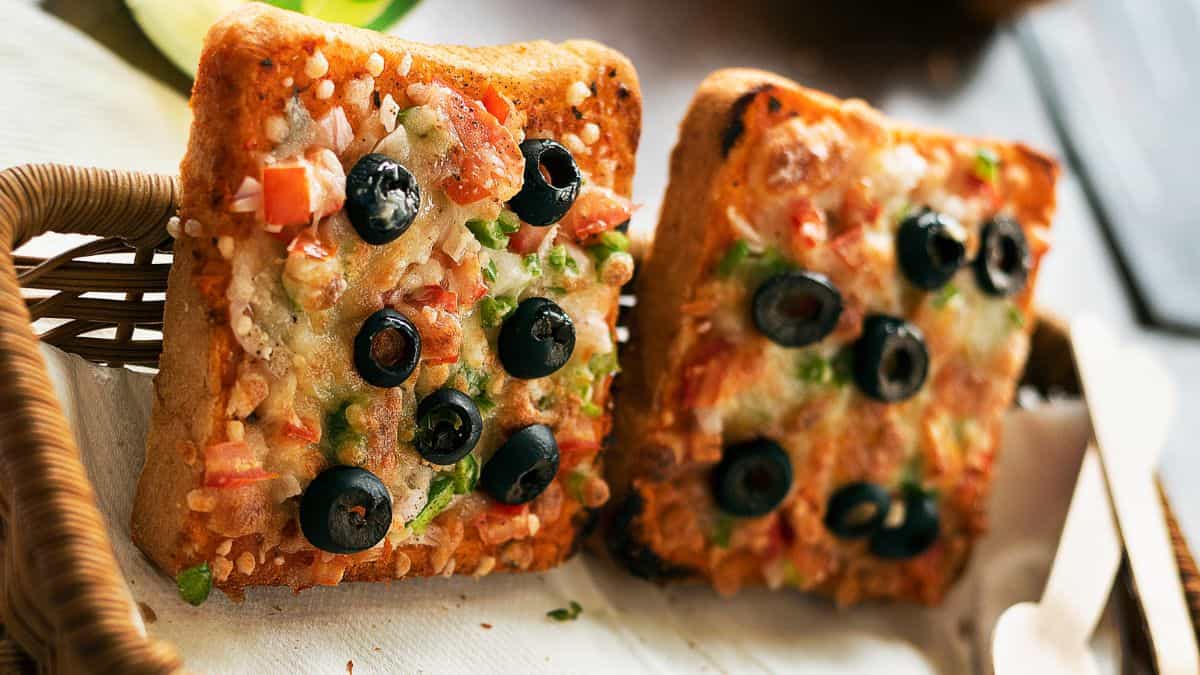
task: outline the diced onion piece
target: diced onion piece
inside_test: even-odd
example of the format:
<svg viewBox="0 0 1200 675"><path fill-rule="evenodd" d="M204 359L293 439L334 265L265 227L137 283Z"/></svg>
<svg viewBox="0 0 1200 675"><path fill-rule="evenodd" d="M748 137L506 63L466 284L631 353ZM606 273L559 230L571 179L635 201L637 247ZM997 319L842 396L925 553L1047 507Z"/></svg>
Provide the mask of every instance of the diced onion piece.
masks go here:
<svg viewBox="0 0 1200 675"><path fill-rule="evenodd" d="M726 211L726 215L727 219L740 238L745 241L752 251L759 252L765 250L765 244L761 236L750 222L733 206L729 206Z"/></svg>
<svg viewBox="0 0 1200 675"><path fill-rule="evenodd" d="M243 180L233 198L229 208L231 212L240 213L257 212L262 206L262 195L263 191L262 184L256 179L247 175Z"/></svg>
<svg viewBox="0 0 1200 675"><path fill-rule="evenodd" d="M321 142L337 154L341 155L354 139L354 133L344 110L341 106L337 106L328 112L318 123L322 135Z"/></svg>
<svg viewBox="0 0 1200 675"><path fill-rule="evenodd" d="M401 109L399 104L394 99L391 94L387 94L383 99L380 105L379 114L380 120L386 132L390 134L395 130L397 123L397 117Z"/></svg>

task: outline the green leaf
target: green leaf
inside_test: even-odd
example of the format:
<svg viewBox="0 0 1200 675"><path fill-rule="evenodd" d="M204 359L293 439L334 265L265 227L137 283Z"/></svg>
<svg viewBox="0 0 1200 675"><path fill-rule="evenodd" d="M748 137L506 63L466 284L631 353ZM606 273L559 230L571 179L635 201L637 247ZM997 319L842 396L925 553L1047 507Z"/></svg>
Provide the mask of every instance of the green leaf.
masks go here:
<svg viewBox="0 0 1200 675"><path fill-rule="evenodd" d="M582 606L577 601L570 601L568 607L564 608L557 608L546 613L546 616L555 621L563 622L576 620L583 610Z"/></svg>
<svg viewBox="0 0 1200 675"><path fill-rule="evenodd" d="M979 148L975 155L973 169L976 177L985 182L994 182L998 177L1000 165L1000 160L997 154L992 150L988 148Z"/></svg>
<svg viewBox="0 0 1200 675"><path fill-rule="evenodd" d="M933 306L938 309L943 309L960 294L959 289L953 283L949 283L944 286L932 300Z"/></svg>
<svg viewBox="0 0 1200 675"><path fill-rule="evenodd" d="M489 259L486 265L480 270L483 277L489 284L494 283L497 279L498 270L494 261Z"/></svg>
<svg viewBox="0 0 1200 675"><path fill-rule="evenodd" d="M479 410L481 415L485 416L492 412L498 405L491 399L489 395L485 393L482 393L472 398Z"/></svg>
<svg viewBox="0 0 1200 675"><path fill-rule="evenodd" d="M590 417L597 418L601 417L603 414L603 410L596 403L589 399L581 402L580 409L584 414Z"/></svg>
<svg viewBox="0 0 1200 675"><path fill-rule="evenodd" d="M420 512L406 526L416 535L422 535L436 516L446 509L453 498L455 493L453 476L438 474L431 482L427 502Z"/></svg>
<svg viewBox="0 0 1200 675"><path fill-rule="evenodd" d="M497 250L504 249L508 246L509 238L503 230L500 221L486 221L478 219L467 220L466 226L483 246Z"/></svg>
<svg viewBox="0 0 1200 675"><path fill-rule="evenodd" d="M479 307L482 325L486 328L492 328L500 326L506 317L514 311L517 305L515 298L508 296L499 296L497 297L486 297L479 301Z"/></svg>
<svg viewBox="0 0 1200 675"><path fill-rule="evenodd" d="M737 240L728 248L718 264L718 272L719 276L726 278L732 275L742 264L750 254L750 248L748 243L743 240Z"/></svg>
<svg viewBox="0 0 1200 675"><path fill-rule="evenodd" d="M181 571L177 576L176 582L181 599L195 606L201 605L207 598L211 591L212 585L212 572L207 562Z"/></svg>
<svg viewBox="0 0 1200 675"><path fill-rule="evenodd" d="M723 514L719 514L713 531L710 538L712 543L719 548L729 548L731 537L735 524L735 520L730 516Z"/></svg>
<svg viewBox="0 0 1200 675"><path fill-rule="evenodd" d="M538 254L535 252L525 255L522 259L522 266L533 278L542 276L541 262Z"/></svg>
<svg viewBox="0 0 1200 675"><path fill-rule="evenodd" d="M452 475L454 490L455 494L468 494L474 490L479 478L479 464L477 459L472 455L468 455L455 464L454 470Z"/></svg>

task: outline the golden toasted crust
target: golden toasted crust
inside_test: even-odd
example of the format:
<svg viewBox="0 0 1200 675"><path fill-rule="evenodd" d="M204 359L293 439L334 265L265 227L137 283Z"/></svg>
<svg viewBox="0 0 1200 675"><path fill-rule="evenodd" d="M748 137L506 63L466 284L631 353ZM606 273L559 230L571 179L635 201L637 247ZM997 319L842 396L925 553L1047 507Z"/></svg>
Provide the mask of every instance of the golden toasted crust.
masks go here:
<svg viewBox="0 0 1200 675"><path fill-rule="evenodd" d="M366 74L367 54L378 52L388 65L373 81L380 97L394 92L399 100L408 83L440 81L471 98L481 98L491 86L527 117L526 130L553 137L577 131L584 121L597 123L602 133L589 152L576 160L597 184L629 196L640 127L641 95L635 70L622 55L597 43L578 40L556 45L543 41L497 47L429 46L345 26L333 25L253 3L226 16L208 33L192 95L194 117L188 150L181 167L182 193L181 220L194 219L208 227L205 238L181 237L176 244L164 326L164 346L145 464L132 517L134 542L168 574L209 555L221 537L207 534L186 501L188 492L202 485L203 471L200 449L223 435L221 429L240 350L233 339L223 305L229 269L217 250L217 236L249 228L248 215L230 213L228 205L244 176L258 175L257 156L271 148L263 128L294 94L316 118L347 101L343 83ZM308 585L314 554L260 553L254 542L237 541L229 558L247 550L259 558L252 574L234 573L216 585L235 596L246 586L270 584ZM565 500L562 516L525 541L532 546L532 562L512 567L543 569L559 563L574 550L576 529L585 515L577 502ZM397 553L405 553L411 561L410 575L427 575L447 571L430 560L433 548L407 547L393 552L391 548L378 560L354 559L345 570L345 580L395 579ZM468 525L454 556L458 572L471 574L485 552L474 527ZM304 76L306 60L319 48L329 62L328 78L337 84L334 95L321 99L316 93L317 79ZM574 109L565 99L569 84L587 82L594 93ZM606 392L600 390L595 402L607 408ZM396 66L411 59L411 67L402 75Z"/></svg>
<svg viewBox="0 0 1200 675"><path fill-rule="evenodd" d="M945 356L927 408L979 418L985 439L978 444L978 466L953 465L931 481L954 492L942 501L944 536L935 553L900 563L872 560L864 550L835 543L820 524L828 489L844 481L868 479L882 482L899 471L903 444L895 432L917 431L910 422L875 422L893 413L875 401L818 403L802 408L795 423L814 430L799 432L806 450L792 450L798 481L779 510L789 515L782 535L765 518L746 521L771 543L726 555L702 540L688 541L696 521L697 504L711 503L703 477L718 456L713 448L696 448L697 433L689 430L693 411L680 383L716 322L705 303L718 303L698 290L714 281L716 264L732 241L729 208L744 206L750 195L764 194L749 168L764 155L764 130L792 119L833 132L845 146L869 151L904 144L925 158L961 154L965 144L994 150L1006 172L997 207L1023 224L1032 250L1033 267L1024 289L1007 300L1023 317L1029 315L1038 262L1046 249L1044 235L1054 214L1057 163L1020 143L968 138L895 124L859 101L842 101L769 73L744 68L716 71L702 83L685 118L671 160L670 181L651 251L640 267L631 336L616 400L615 439L606 463L618 514L608 535L615 554L644 576L701 578L728 592L745 583L772 583L760 570L783 542L798 541L789 554L804 580L794 585L833 596L843 604L878 597L937 602L962 567L972 541L985 526L983 503L998 439L999 415L1009 403L1027 346L1030 321L1009 337L1003 354L976 371ZM894 261L884 271L868 262L857 272L836 266L817 270L834 278L848 304L830 341L848 345L857 337L864 311L882 311L861 298L866 276L894 273ZM715 364L724 388L736 388L743 364L728 354L755 357L755 347L748 342L718 350ZM871 440L856 438L853 429L830 429L826 423L832 410L866 433L891 435ZM933 350L957 336L924 327ZM834 245L836 227L847 227L830 217L828 242L823 228L816 249ZM931 319L909 301L907 318L920 324ZM979 394L970 404L948 401Z"/></svg>

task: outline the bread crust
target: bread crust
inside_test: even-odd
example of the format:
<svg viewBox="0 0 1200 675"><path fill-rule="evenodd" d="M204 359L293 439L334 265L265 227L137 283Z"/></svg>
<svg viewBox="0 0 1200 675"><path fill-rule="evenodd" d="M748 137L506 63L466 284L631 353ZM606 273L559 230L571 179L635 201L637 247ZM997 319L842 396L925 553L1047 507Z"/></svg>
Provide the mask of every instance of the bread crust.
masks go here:
<svg viewBox="0 0 1200 675"><path fill-rule="evenodd" d="M243 176L258 175L256 153L268 150L265 121L295 95L317 117L337 105L350 105L341 83L366 75L366 55L381 54L389 66L373 80L379 96L394 92L399 99L408 83L439 81L474 99L494 88L528 119L525 128L555 138L578 131L585 122L598 124L602 135L576 162L596 182L625 197L630 194L641 119L641 97L636 72L622 55L593 41L575 40L556 45L544 41L485 48L423 45L345 26L332 25L255 3L232 12L209 30L191 99L194 117L188 151L181 165L182 191L181 219L205 224L205 236L177 239L164 322L164 346L145 463L132 516L134 542L169 575L211 557L223 538L205 531L205 515L189 509L188 493L203 485L202 448L222 438L225 412L242 353L230 330L223 285L210 279L228 280L229 266L218 251L218 237L246 232L255 225L248 214L231 213L228 206ZM479 572L483 558L497 559L496 547L483 544L475 527L467 523L449 566L428 546L386 546L383 555L351 556L339 578L366 581L398 578L397 553L405 553L411 564L406 576ZM312 551L283 552L249 536L235 540L227 559L249 551L257 561L251 574L235 571L215 584L235 598L252 585L312 586L312 568L321 564ZM532 557L507 566L501 554L495 570L545 570L574 552L576 531L587 514L577 501L564 499L563 515L523 541L532 551ZM304 77L305 62L318 48L329 62L328 79L339 83L334 94L323 99L315 93L317 79ZM593 94L575 108L564 98L570 84L588 82ZM594 402L608 410L607 386L597 386ZM614 288L607 318L611 326L617 311ZM605 434L611 422L606 411L599 423ZM403 75L395 64L412 63ZM295 85L280 86L285 76Z"/></svg>
<svg viewBox="0 0 1200 675"><path fill-rule="evenodd" d="M730 68L713 73L701 85L685 117L670 163L670 180L652 247L639 270L629 346L617 401L615 442L605 465L614 491L613 510L634 504L607 533L611 551L646 577L702 579L729 593L744 584L779 585L780 578L764 571L779 549L727 552L693 536L698 512L712 509L703 478L716 460L715 449L697 450L691 410L679 403L680 388L693 351L718 320L705 310L694 310L715 277L714 269L733 238L727 209L756 189L746 172L766 128L785 123L766 107L814 127L824 125L847 137L849 146L870 149L907 144L925 158L961 152L964 145L992 148L1005 168L1004 191L995 198L1004 212L1023 223L1033 249L1033 267L1024 289L1007 301L1024 316L1029 316L1036 273L1055 206L1056 161L1022 144L964 137L892 123L860 101L843 101L764 71ZM800 436L822 447L791 451L798 479L779 512L787 512L787 535L801 543L783 545L791 559L809 578L789 584L834 597L842 605L878 597L936 603L960 571L973 541L985 527L983 508L999 431L999 416L1010 401L1025 353L1032 320L1006 342L1006 355L979 376L995 376L997 385L981 387L988 399L972 412L987 431L978 448L979 466L950 468L939 488L954 488L956 496L943 502L943 528L949 531L932 553L896 563L871 559L860 542L846 545L825 532L821 522L830 483L896 474L899 450L886 443L875 449L869 443L838 447L836 432L824 431ZM855 299L830 340L849 344L859 329L844 319L865 309ZM850 403L851 415L870 428L872 417L889 414L881 403ZM739 363L718 354L714 368L736 380ZM815 424L826 418L828 407L812 406L808 413ZM939 384L934 405L942 405L953 389ZM834 280L854 286L862 275L846 273ZM942 369L972 377L970 369L953 364ZM768 527L769 517L749 520L748 528ZM731 347L736 354L755 353L756 346Z"/></svg>

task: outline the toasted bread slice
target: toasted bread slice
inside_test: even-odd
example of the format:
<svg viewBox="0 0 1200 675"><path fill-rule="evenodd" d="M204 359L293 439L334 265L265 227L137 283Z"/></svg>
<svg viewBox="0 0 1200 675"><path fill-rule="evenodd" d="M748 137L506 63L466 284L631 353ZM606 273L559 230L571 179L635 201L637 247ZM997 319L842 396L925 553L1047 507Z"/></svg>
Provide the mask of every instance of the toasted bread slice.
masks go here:
<svg viewBox="0 0 1200 675"><path fill-rule="evenodd" d="M192 99L194 122L182 172L182 198L151 432L133 516L134 541L168 574L207 564L217 587L237 597L249 585L307 586L353 580L546 569L573 553L577 530L608 497L597 454L610 426L608 388L614 368L618 287L632 275L632 259L617 228L627 218L640 123L640 91L635 71L622 55L593 42L534 43L482 48L423 45L254 4L226 16L207 36ZM561 147L532 182L526 170L526 139L556 139ZM569 320L550 319L524 300L547 297ZM336 475L310 491L315 478L346 464L366 471ZM510 357L500 356L501 326L512 332ZM539 228L520 221L528 212L557 223ZM575 201L561 199L580 178ZM580 171L574 177L562 146Z"/></svg>
<svg viewBox="0 0 1200 675"><path fill-rule="evenodd" d="M671 162L670 181L654 243L639 272L630 346L617 400L617 432L607 465L619 506L607 528L613 554L643 577L703 579L727 594L747 584L789 586L831 595L842 605L876 597L937 603L966 560L970 544L985 528L985 502L1004 409L1009 403L1028 348L1033 287L1054 209L1057 165L1024 145L919 130L891 122L860 101L841 101L766 72L723 69L703 82L687 114ZM986 228L991 263L978 262Z"/></svg>

